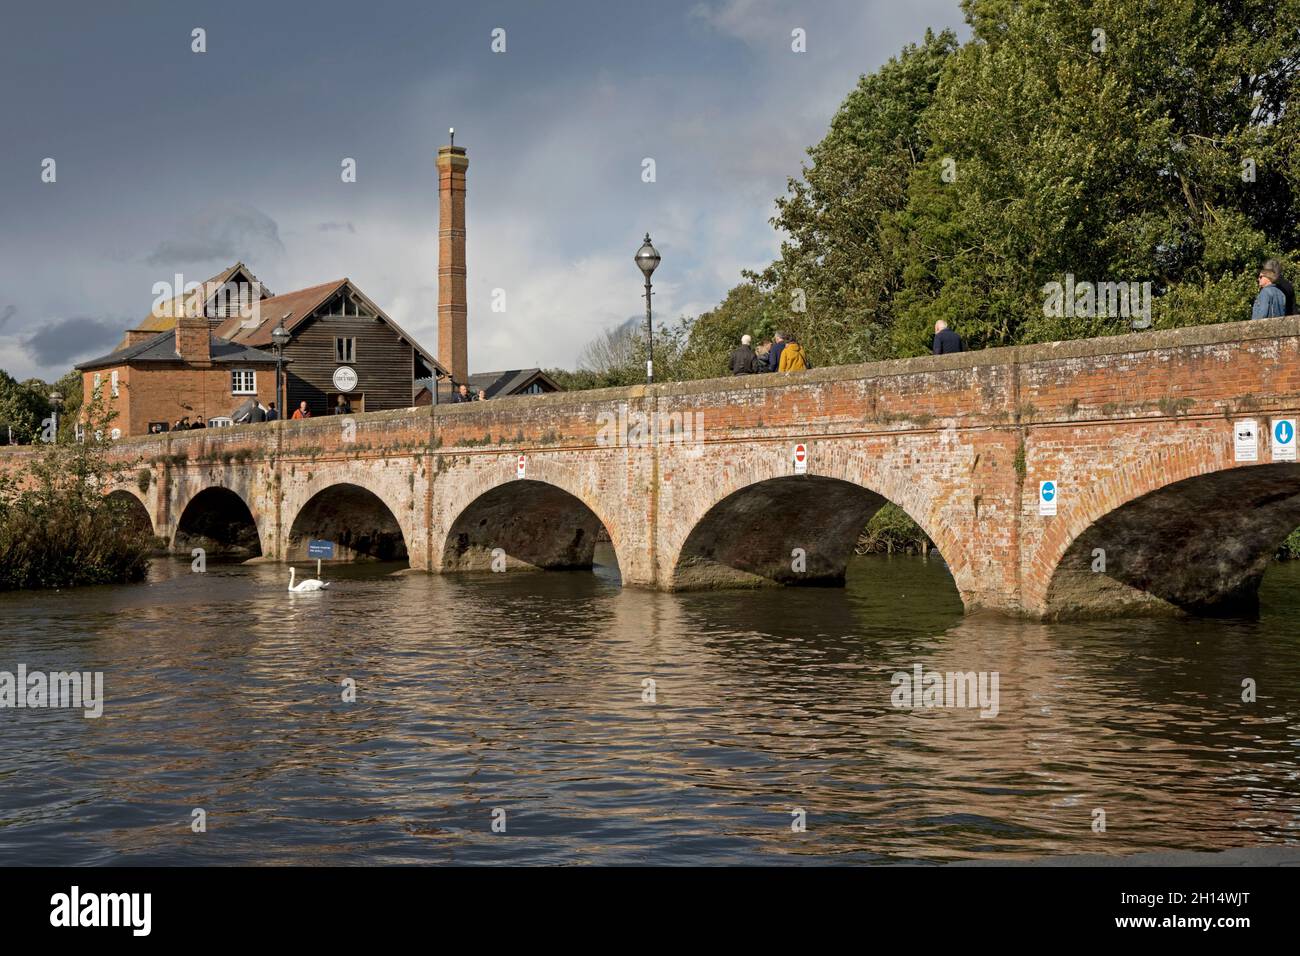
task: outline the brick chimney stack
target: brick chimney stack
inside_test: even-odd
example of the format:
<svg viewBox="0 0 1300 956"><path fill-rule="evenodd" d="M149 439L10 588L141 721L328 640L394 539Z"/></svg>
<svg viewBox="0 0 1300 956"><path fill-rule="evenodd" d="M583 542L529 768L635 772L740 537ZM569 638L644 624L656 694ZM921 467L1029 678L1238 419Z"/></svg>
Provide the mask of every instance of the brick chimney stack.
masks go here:
<svg viewBox="0 0 1300 956"><path fill-rule="evenodd" d="M438 354L438 361L451 372L456 383L468 383L467 332L467 309L465 199L465 185L468 162L465 148L448 145L438 150L439 187Z"/></svg>
<svg viewBox="0 0 1300 956"><path fill-rule="evenodd" d="M199 367L207 367L211 366L210 327L208 319L204 316L185 316L177 317L175 328L176 352L181 359L189 364Z"/></svg>

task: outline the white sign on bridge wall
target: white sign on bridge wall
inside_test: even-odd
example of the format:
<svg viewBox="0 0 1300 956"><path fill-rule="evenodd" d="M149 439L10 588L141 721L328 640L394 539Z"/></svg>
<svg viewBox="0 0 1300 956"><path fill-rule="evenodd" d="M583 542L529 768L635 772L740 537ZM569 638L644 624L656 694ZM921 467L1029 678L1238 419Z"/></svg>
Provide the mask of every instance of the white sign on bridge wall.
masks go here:
<svg viewBox="0 0 1300 956"><path fill-rule="evenodd" d="M807 474L808 458L806 444L800 443L795 445L792 454L792 461L795 475Z"/></svg>
<svg viewBox="0 0 1300 956"><path fill-rule="evenodd" d="M1272 457L1273 461L1297 461L1296 420L1292 419L1274 419L1271 424L1271 437Z"/></svg>
<svg viewBox="0 0 1300 956"><path fill-rule="evenodd" d="M525 455L521 454L518 457L516 471L517 478L521 479L525 478L526 472L526 459Z"/></svg>
<svg viewBox="0 0 1300 956"><path fill-rule="evenodd" d="M1244 419L1234 422L1234 460L1238 462L1249 462L1258 460L1258 422L1254 419Z"/></svg>
<svg viewBox="0 0 1300 956"><path fill-rule="evenodd" d="M1057 500L1059 493L1057 485L1054 481L1046 480L1040 482L1039 501L1039 516L1055 516L1057 512Z"/></svg>

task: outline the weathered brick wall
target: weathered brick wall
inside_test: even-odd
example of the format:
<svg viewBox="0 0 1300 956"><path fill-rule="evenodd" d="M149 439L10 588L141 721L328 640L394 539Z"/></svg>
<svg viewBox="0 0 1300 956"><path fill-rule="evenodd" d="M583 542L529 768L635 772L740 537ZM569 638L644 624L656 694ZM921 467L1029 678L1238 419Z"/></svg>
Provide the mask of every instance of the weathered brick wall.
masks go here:
<svg viewBox="0 0 1300 956"><path fill-rule="evenodd" d="M153 480L146 501L160 533L171 535L188 502L205 487L220 485L239 493L255 517L264 554L283 559L296 521L311 501L318 510L341 483L364 488L385 504L400 528L413 568L436 570L475 567L494 536L513 558L542 564L567 560L587 547L568 539L526 549L549 533L577 536L588 508L610 536L626 584L668 588L691 585L732 564L784 581L792 548L807 550L820 574L833 578L846 527L887 499L903 507L937 543L967 606L1041 615L1053 613L1053 583L1068 551L1117 510L1173 483L1239 472L1233 459L1232 422L1254 416L1265 433L1271 417L1296 417L1300 402L1300 321L1289 318L763 376L501 399L479 403L193 432L119 443L122 459L150 469ZM1266 438L1257 462L1272 470L1239 474L1227 509L1300 494L1300 476L1270 464ZM1142 512L1156 534L1185 534L1188 517L1171 497ZM1059 483L1058 515L1038 515L1039 481ZM657 415L659 441L640 441L636 415ZM801 441L808 450L808 479L796 478L790 452ZM1274 529L1256 521L1252 548ZM1275 508L1274 524L1290 520L1289 506ZM21 452L10 452L8 468L22 468ZM1082 594L1074 579L1069 600Z"/></svg>
<svg viewBox="0 0 1300 956"><path fill-rule="evenodd" d="M255 369L256 395L232 395L231 367L225 366L198 369L177 364L173 367L152 367L140 374L133 375L130 366L119 366L119 395L114 399L110 393L111 369L83 373L83 397L88 406L92 397L95 374L101 375L101 400L107 410L117 414L110 426L119 428L125 437L147 435L150 422L161 421L171 425L186 415L192 420L227 416L247 399L254 397L264 405L275 400L275 370L262 367Z"/></svg>

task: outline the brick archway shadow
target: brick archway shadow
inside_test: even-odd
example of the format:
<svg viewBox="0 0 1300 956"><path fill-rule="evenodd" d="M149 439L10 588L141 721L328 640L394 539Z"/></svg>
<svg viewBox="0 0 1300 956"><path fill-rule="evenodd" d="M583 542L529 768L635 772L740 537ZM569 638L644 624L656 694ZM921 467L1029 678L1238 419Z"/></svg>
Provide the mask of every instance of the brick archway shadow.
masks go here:
<svg viewBox="0 0 1300 956"><path fill-rule="evenodd" d="M532 569L591 569L594 551L602 531L607 534L617 562L622 569L621 528L604 515L574 469L539 456L528 458L526 478L516 477L516 455L508 455L481 471L445 504L445 530L434 530L434 568L443 572L492 570L494 553L507 570Z"/></svg>
<svg viewBox="0 0 1300 956"><path fill-rule="evenodd" d="M193 547L203 548L210 557L252 558L266 554L264 544L266 537L252 509L242 495L227 486L213 484L196 489L177 505L175 526L170 539L170 550L188 554Z"/></svg>
<svg viewBox="0 0 1300 956"><path fill-rule="evenodd" d="M670 570L669 587L674 590L769 585L842 586L857 537L869 519L887 502L895 504L910 516L932 540L947 563L963 603L969 604L975 583L958 536L943 519L941 509L946 500L927 477L898 468L886 469L861 449L819 446L809 441L809 473L795 476L783 457L766 453L729 473L713 498L695 503L688 514L674 517L680 528L663 566ZM796 548L803 552L802 568L793 553Z"/></svg>
<svg viewBox="0 0 1300 956"><path fill-rule="evenodd" d="M1121 466L1106 480L1087 487L1040 543L1026 582L1026 606L1034 615L1050 619L1086 616L1185 612L1211 615L1255 612L1259 583L1280 542L1300 524L1300 464L1267 462L1239 464L1219 435L1211 435L1189 448L1163 449Z"/></svg>
<svg viewBox="0 0 1300 956"><path fill-rule="evenodd" d="M142 528L147 530L151 537L155 536L154 523L146 499L133 488L125 486L118 486L106 491L105 498L122 501L128 510L128 514L131 521Z"/></svg>
<svg viewBox="0 0 1300 956"><path fill-rule="evenodd" d="M332 541L336 560L409 560L411 541L393 509L375 492L352 482L334 481L313 492L286 523L284 545L284 561L308 560L308 544L311 539Z"/></svg>

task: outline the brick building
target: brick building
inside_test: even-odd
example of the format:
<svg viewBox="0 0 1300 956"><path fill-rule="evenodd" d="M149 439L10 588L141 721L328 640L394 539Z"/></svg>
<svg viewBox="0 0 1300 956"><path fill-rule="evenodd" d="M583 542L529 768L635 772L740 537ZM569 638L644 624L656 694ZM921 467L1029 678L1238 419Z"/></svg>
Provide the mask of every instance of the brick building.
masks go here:
<svg viewBox="0 0 1300 956"><path fill-rule="evenodd" d="M177 319L172 329L161 331L139 328L128 331L122 346L112 353L77 365L76 369L82 372L84 408L89 406L97 392L106 408L116 414L111 426L117 436L138 435L163 430L182 417L207 420L230 415L235 408L252 397L264 404L274 401L276 357L269 352L232 342L213 334L209 320L201 315Z"/></svg>
<svg viewBox="0 0 1300 956"><path fill-rule="evenodd" d="M229 415L242 401L254 396L264 405L276 399L272 333L281 323L289 336L284 352L283 411L290 414L304 401L314 417L328 414L344 396L353 412L396 410L431 401L437 393L448 394L460 381L494 395L532 394L559 389L539 368L472 374L468 371L466 276L465 180L468 163L465 148L451 145L439 149L439 252L438 291L439 359L424 349L347 277L276 296L240 261L201 283L157 284L155 305L139 326L129 331L115 352L79 365L87 398L107 383L107 399L118 414L117 427L122 435L142 434L185 415L207 419Z"/></svg>

